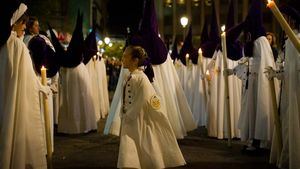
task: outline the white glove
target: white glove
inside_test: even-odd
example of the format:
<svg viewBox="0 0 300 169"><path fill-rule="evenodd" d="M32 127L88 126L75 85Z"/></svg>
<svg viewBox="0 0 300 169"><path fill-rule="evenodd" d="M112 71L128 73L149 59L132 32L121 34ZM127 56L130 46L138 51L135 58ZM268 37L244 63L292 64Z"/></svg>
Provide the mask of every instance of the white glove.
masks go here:
<svg viewBox="0 0 300 169"><path fill-rule="evenodd" d="M45 95L47 99L48 97L52 91L51 90L49 86L42 86L44 85L41 86L39 91L43 93L44 95L44 97Z"/></svg>
<svg viewBox="0 0 300 169"><path fill-rule="evenodd" d="M224 77L225 76L229 76L233 74L234 74L234 70L232 69L224 69L223 72Z"/></svg>
<svg viewBox="0 0 300 169"><path fill-rule="evenodd" d="M269 66L264 69L267 70L263 73L266 73L267 78L270 80L274 78L274 77L280 80L283 78L283 70L275 70L271 67Z"/></svg>
<svg viewBox="0 0 300 169"><path fill-rule="evenodd" d="M58 84L56 83L52 84L51 83L50 88L53 94L59 93L58 92Z"/></svg>
<svg viewBox="0 0 300 169"><path fill-rule="evenodd" d="M238 62L238 64L244 64L248 62L249 62L249 58L248 57L245 57L241 58Z"/></svg>

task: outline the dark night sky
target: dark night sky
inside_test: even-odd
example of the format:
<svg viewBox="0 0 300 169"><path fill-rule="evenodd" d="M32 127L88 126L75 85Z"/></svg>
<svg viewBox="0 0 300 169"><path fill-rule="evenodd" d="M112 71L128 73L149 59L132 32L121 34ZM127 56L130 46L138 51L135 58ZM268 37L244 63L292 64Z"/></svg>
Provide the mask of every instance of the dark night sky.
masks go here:
<svg viewBox="0 0 300 169"><path fill-rule="evenodd" d="M133 32L137 29L139 22L139 21L142 16L143 0L109 0L108 3L107 10L108 8L108 22L107 24L109 31L110 34L120 34L120 33L124 35L126 34L126 28L130 26L131 32Z"/></svg>

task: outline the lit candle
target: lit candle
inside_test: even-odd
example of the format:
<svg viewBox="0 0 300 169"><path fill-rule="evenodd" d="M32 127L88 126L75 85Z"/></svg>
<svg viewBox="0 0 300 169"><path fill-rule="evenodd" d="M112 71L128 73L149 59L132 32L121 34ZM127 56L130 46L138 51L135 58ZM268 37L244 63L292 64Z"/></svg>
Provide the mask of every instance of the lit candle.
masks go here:
<svg viewBox="0 0 300 169"><path fill-rule="evenodd" d="M225 99L226 110L227 120L228 140L228 146L231 147L231 122L230 109L229 105L230 105L229 101L228 80L228 76L224 76L224 79L225 97L226 101ZM222 32L221 37L221 41L223 57L223 67L225 71L227 68L227 54L226 37L225 26L224 24L221 28Z"/></svg>
<svg viewBox="0 0 300 169"><path fill-rule="evenodd" d="M190 65L189 64L189 54L186 54L186 66Z"/></svg>
<svg viewBox="0 0 300 169"><path fill-rule="evenodd" d="M282 28L285 32L295 47L298 51L300 54L300 42L299 40L288 24L279 10L277 6L274 1L270 0L268 0L267 8L268 7L269 7L277 20L280 24Z"/></svg>
<svg viewBox="0 0 300 169"><path fill-rule="evenodd" d="M45 125L46 140L47 150L47 158L48 168L52 169L52 146L51 137L50 122L49 107L48 102L48 98L44 96L43 99L43 105ZM45 67L43 66L42 65L41 71L42 85L46 86L47 84L47 77L46 73L47 71Z"/></svg>
<svg viewBox="0 0 300 169"><path fill-rule="evenodd" d="M46 71L47 71L45 67L43 66L42 65L41 72L42 83L44 86L47 85L47 78Z"/></svg>
<svg viewBox="0 0 300 169"><path fill-rule="evenodd" d="M221 28L222 32L221 37L221 41L222 49L223 57L226 61L227 59L227 52L226 37L225 26L224 24ZM227 66L227 61L226 63L226 68Z"/></svg>
<svg viewBox="0 0 300 169"><path fill-rule="evenodd" d="M203 59L203 54L201 48L199 48L198 53L198 64L201 63L202 65Z"/></svg>
<svg viewBox="0 0 300 169"><path fill-rule="evenodd" d="M204 73L203 64L203 57L201 48L199 48L198 53L198 65L200 66L200 70L201 76L205 77ZM206 88L206 84L204 79L206 78L204 78L200 81L202 81L202 84L204 92L204 100L206 105L207 103L208 97L206 91L207 91Z"/></svg>

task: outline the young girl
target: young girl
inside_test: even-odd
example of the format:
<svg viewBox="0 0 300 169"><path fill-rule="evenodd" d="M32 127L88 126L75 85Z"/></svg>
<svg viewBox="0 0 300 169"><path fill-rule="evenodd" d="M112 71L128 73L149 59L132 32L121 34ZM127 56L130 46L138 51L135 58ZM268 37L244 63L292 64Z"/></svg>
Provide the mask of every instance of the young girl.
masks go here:
<svg viewBox="0 0 300 169"><path fill-rule="evenodd" d="M129 70L130 74L126 80L125 80L123 92L122 111L121 115L122 119L120 137L120 142L118 164L118 168L131 168L154 169L179 166L184 165L185 161L180 150L169 122L166 116L164 108L160 102L160 100L146 75L143 72L139 67L143 65L143 63L147 57L145 50L141 47L137 46L128 46L124 51L122 60L123 64L123 67Z"/></svg>

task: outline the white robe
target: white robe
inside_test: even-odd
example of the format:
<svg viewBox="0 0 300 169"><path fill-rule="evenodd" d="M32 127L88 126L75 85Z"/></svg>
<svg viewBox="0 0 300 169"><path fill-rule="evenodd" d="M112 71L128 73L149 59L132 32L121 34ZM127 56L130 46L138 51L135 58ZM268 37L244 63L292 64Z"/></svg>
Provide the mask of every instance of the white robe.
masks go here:
<svg viewBox="0 0 300 169"><path fill-rule="evenodd" d="M108 84L106 72L105 58L101 58L101 60L97 62L96 67L97 74L98 76L99 84L100 90L99 88L100 94L100 100L101 108L100 106L101 117L104 118L108 115L109 109L109 101L108 88L107 84Z"/></svg>
<svg viewBox="0 0 300 169"><path fill-rule="evenodd" d="M220 139L228 138L227 119L225 92L225 81L223 73L224 69L223 56L221 51L216 51L214 54L215 61L208 65L208 69L210 73L211 78L210 85L210 97L209 95L210 100L208 115L208 135L212 137L216 137ZM240 136L239 130L237 126L240 111L241 99L241 91L242 87L241 82L236 78L238 77L230 76L229 75L228 79L229 109L230 113L231 125L231 138L237 137L238 139ZM238 63L229 59L227 61L228 68L231 69Z"/></svg>
<svg viewBox="0 0 300 169"><path fill-rule="evenodd" d="M289 168L293 169L296 168L300 168L300 133L299 135L300 127L300 92L299 88L300 76L300 55L299 53L289 39L286 42L286 47L285 51L286 61L284 67L284 75L282 92L280 110L280 114L282 127L282 131L283 147L281 152L278 152L277 143L276 141L273 141L271 154L270 157L270 163L277 163L279 168ZM298 37L300 40L300 35L298 32ZM276 135L273 136L276 138Z"/></svg>
<svg viewBox="0 0 300 169"><path fill-rule="evenodd" d="M169 120L173 130L177 138L182 138L187 135L187 131L190 131L196 128L196 125L194 121L193 117L182 88L179 81L175 68L169 55L167 59L163 64L159 65L154 65L153 68L155 76L154 79L155 88L158 88L157 93L161 96L163 103L166 108L167 116ZM104 134L109 134L119 135L120 125L120 116L119 116L121 109L121 97L122 84L124 80L128 75L128 70L127 72L121 69L121 70L116 90L112 101L109 115L105 125Z"/></svg>
<svg viewBox="0 0 300 169"><path fill-rule="evenodd" d="M0 117L0 169L19 169L27 167L31 167L35 169L40 169L47 168L46 159L46 153L44 133L44 127L42 126L41 111L39 105L39 97L40 83L34 71L30 55L26 46L15 34L11 34L6 44L1 47L0 54L1 58L0 67Z"/></svg>
<svg viewBox="0 0 300 169"><path fill-rule="evenodd" d="M207 124L207 112L208 114L207 103L208 103L207 96L205 89L207 89L208 85L206 83L205 79L200 78L205 76L201 74L202 71L200 70L201 68L200 63L198 60L198 65L193 65L193 84L191 89L192 93L192 101L191 108L193 115L194 118L198 126L206 126ZM204 86L202 85L206 85L206 87L204 90ZM205 68L204 70L203 68L203 72L204 73Z"/></svg>
<svg viewBox="0 0 300 169"><path fill-rule="evenodd" d="M58 125L58 132L66 133L71 134L84 133L97 128L96 125L96 121L95 112L92 95L92 89L90 77L86 68L82 62L77 67L71 68L61 68L61 84L62 82L61 91L61 98L62 104L60 108L59 118Z"/></svg>
<svg viewBox="0 0 300 169"><path fill-rule="evenodd" d="M98 75L96 69L97 60L91 59L90 60L86 65L87 69L89 73L90 78L91 78L92 91L93 103L95 111L94 110L97 123L98 123L99 119L100 121L101 116L100 107L101 109L100 100L100 92L102 91L99 91L100 87L99 88L100 83L99 85Z"/></svg>
<svg viewBox="0 0 300 169"><path fill-rule="evenodd" d="M167 117L164 112L165 110L164 105L160 103L159 98L147 77L141 70L136 70L130 74L130 78L124 85L122 95L123 96L122 100L124 109L122 112L122 123L120 137L120 142L118 162L118 168L131 168L154 169L159 169L168 167L172 167L184 165L185 161L179 148L177 141Z"/></svg>
<svg viewBox="0 0 300 169"><path fill-rule="evenodd" d="M275 64L274 59L271 48L267 40L263 35L254 41L253 58L250 63L250 67L249 69L250 73L248 83L248 89L245 94L245 105L243 105L247 107L242 110L246 112L241 112L240 120L239 124L243 123L247 125L240 126L241 132L242 137L243 135L243 140L247 140L255 138L266 142L270 143L272 138L274 125L273 122L273 111L271 95L270 84L264 72L266 67L270 66L275 70ZM276 93L278 93L279 88L278 81L274 81Z"/></svg>

